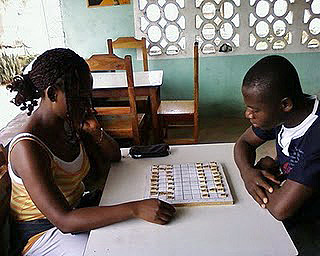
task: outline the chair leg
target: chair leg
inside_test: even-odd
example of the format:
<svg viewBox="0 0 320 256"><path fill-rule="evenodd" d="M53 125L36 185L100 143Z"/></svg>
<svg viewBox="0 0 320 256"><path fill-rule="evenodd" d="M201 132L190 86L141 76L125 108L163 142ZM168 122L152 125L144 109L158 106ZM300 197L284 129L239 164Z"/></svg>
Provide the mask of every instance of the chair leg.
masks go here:
<svg viewBox="0 0 320 256"><path fill-rule="evenodd" d="M163 142L164 136L164 121L163 117L159 115L158 117L159 123L160 142Z"/></svg>
<svg viewBox="0 0 320 256"><path fill-rule="evenodd" d="M145 121L140 131L139 132L140 136L141 134L141 141L142 145L148 145L150 137L150 126L148 121L151 121L149 120L148 119L146 123Z"/></svg>
<svg viewBox="0 0 320 256"><path fill-rule="evenodd" d="M198 119L198 115L195 115L194 118L194 126L193 133L194 143L198 143L199 133Z"/></svg>
<svg viewBox="0 0 320 256"><path fill-rule="evenodd" d="M167 139L168 137L168 124L167 119L166 121L163 117L162 119L162 123L161 125L162 129L161 127L162 137L163 139Z"/></svg>
<svg viewBox="0 0 320 256"><path fill-rule="evenodd" d="M164 138L168 138L168 122L166 121L164 121L163 134L164 132Z"/></svg>

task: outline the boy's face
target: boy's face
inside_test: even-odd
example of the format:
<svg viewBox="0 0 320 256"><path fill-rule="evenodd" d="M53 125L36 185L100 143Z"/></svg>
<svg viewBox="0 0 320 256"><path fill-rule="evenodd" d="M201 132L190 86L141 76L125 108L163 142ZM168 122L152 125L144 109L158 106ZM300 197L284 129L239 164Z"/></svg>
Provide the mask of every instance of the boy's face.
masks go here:
<svg viewBox="0 0 320 256"><path fill-rule="evenodd" d="M242 91L244 102L246 106L245 117L250 120L251 124L255 127L258 127L265 130L271 129L281 124L282 122L282 112L280 108L280 102L277 102L276 97L272 103L270 99L268 101L263 94L254 88L246 86L242 86Z"/></svg>

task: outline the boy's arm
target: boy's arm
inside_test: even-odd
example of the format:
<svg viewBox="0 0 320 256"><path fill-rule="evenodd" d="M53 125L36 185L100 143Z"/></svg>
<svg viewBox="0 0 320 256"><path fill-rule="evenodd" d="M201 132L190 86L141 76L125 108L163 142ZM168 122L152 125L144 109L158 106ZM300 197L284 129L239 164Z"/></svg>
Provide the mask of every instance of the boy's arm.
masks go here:
<svg viewBox="0 0 320 256"><path fill-rule="evenodd" d="M312 192L311 188L289 179L280 187L279 183L271 173L266 170L256 169L254 168L255 156L256 147L258 147L265 142L256 136L250 127L238 140L235 145L234 154L235 160L245 184L246 188L251 196L263 207L268 209L271 214L278 220L283 220L290 216L299 208L300 208L304 201L311 196ZM265 191L274 191L271 193L265 193ZM273 181L267 183L266 179Z"/></svg>
<svg viewBox="0 0 320 256"><path fill-rule="evenodd" d="M311 188L299 183L292 180L287 179L281 187L278 186L274 186L274 192L271 194L267 194L268 200L266 207L269 211L275 218L279 220L283 220L293 215L296 210L301 207L305 200L309 198L312 194L312 190Z"/></svg>
<svg viewBox="0 0 320 256"><path fill-rule="evenodd" d="M265 190L272 194L273 188L266 181L266 178L278 184L279 183L274 176L269 172L265 170L261 170L254 168L255 159L256 155L256 149L266 141L261 139L253 132L252 127L249 127L242 135L237 141L234 150L234 158L237 165L239 169L246 188L249 193L260 206L264 208L266 203L268 202L268 198L266 195Z"/></svg>

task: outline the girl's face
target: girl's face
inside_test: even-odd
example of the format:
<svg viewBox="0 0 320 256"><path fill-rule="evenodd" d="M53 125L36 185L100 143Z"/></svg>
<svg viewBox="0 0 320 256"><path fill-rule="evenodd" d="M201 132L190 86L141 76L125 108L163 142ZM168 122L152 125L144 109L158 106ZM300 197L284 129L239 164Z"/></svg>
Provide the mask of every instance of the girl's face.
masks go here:
<svg viewBox="0 0 320 256"><path fill-rule="evenodd" d="M83 73L79 74L79 84L75 86L71 86L74 88L79 88L78 92L77 90L71 91L71 95L67 100L71 109L69 114L71 115L70 117L73 123L74 128L78 131L82 128L82 125L87 115L91 111L92 107L92 101L91 103L92 95L92 77L90 73L86 72L87 73Z"/></svg>

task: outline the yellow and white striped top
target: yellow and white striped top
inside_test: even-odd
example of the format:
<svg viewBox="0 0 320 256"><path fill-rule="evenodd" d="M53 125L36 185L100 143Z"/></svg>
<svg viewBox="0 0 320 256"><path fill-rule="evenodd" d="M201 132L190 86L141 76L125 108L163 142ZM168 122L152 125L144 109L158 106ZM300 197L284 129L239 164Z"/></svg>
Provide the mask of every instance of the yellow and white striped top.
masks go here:
<svg viewBox="0 0 320 256"><path fill-rule="evenodd" d="M51 167L53 178L55 183L64 195L71 207L75 207L78 203L84 191L84 185L82 181L89 171L90 166L89 161L82 144L80 144L80 154L73 162L66 162L56 157L44 143L40 139L33 135L28 133L22 133L15 137L10 144L8 160L8 169L12 184L11 201L10 203L12 216L18 221L28 221L46 218L33 202L26 189L23 184L23 182L20 178L16 176L12 170L10 159L10 154L14 146L19 142L23 140L31 140L36 142L42 146L49 154L51 159ZM24 252L28 250L32 245L44 232L43 232L30 238L24 249Z"/></svg>

